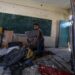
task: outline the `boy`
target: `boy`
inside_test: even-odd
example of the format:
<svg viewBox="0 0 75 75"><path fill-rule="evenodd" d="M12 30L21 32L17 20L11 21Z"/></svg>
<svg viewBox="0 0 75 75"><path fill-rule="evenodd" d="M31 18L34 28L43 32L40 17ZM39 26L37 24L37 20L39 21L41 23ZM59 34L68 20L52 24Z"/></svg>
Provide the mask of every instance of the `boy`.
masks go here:
<svg viewBox="0 0 75 75"><path fill-rule="evenodd" d="M37 23L35 23L33 24L34 28L34 32L36 36L36 45L37 53L40 55L42 55L44 51L44 38L40 28L40 25Z"/></svg>

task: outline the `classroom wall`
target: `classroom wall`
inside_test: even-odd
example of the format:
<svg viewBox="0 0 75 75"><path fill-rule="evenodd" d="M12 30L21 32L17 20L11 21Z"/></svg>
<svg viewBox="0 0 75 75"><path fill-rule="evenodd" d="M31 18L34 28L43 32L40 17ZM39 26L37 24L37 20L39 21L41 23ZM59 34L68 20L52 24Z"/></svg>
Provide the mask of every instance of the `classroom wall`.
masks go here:
<svg viewBox="0 0 75 75"><path fill-rule="evenodd" d="M50 37L46 37L45 35L45 45L49 47L55 47L56 38L57 32L56 33L57 29L58 24L56 23L60 20L66 19L67 15L68 15L66 10L62 9L54 8L50 8L49 10L38 8L31 7L14 4L10 4L12 3L8 4L10 3L0 2L0 12L2 12L16 14L22 15L35 17L48 19L52 20L52 25L51 36Z"/></svg>

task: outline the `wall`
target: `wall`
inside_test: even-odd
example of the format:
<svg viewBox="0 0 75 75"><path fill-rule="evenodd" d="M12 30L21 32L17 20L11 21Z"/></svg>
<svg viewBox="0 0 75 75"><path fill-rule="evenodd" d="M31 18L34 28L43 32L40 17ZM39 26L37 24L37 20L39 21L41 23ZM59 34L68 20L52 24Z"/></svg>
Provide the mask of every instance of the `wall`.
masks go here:
<svg viewBox="0 0 75 75"><path fill-rule="evenodd" d="M55 43L56 39L55 41L56 37L56 31L57 27L56 29L57 25L57 21L65 19L67 15L67 12L65 10L56 8L50 8L50 10L43 9L39 8L29 7L16 4L11 4L13 3L8 4L10 3L0 2L0 12L10 13L22 15L30 16L35 17L48 19L52 20L52 25L51 36L50 37L46 37L45 35L45 45L51 47L55 47Z"/></svg>

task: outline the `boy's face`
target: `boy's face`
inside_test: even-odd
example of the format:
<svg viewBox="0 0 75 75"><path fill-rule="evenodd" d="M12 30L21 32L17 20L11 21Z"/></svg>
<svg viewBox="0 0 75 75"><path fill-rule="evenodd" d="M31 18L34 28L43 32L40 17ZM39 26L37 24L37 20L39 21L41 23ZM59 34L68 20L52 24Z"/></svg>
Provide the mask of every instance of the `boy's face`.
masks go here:
<svg viewBox="0 0 75 75"><path fill-rule="evenodd" d="M39 26L38 25L34 25L34 30L38 30L39 28Z"/></svg>

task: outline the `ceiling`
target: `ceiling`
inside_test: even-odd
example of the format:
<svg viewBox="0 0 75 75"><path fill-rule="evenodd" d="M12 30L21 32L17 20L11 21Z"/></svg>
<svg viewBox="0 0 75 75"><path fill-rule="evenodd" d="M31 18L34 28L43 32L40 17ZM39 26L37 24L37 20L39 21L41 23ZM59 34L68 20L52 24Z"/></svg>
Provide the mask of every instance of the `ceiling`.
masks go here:
<svg viewBox="0 0 75 75"><path fill-rule="evenodd" d="M3 2L15 4L26 6L40 7L54 7L63 8L67 9L70 8L70 0L0 0L0 2Z"/></svg>

